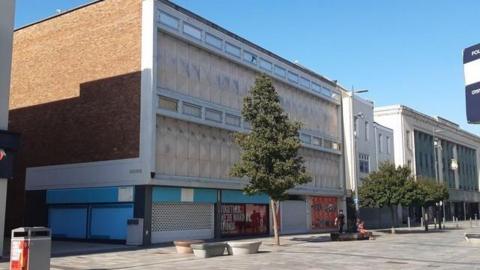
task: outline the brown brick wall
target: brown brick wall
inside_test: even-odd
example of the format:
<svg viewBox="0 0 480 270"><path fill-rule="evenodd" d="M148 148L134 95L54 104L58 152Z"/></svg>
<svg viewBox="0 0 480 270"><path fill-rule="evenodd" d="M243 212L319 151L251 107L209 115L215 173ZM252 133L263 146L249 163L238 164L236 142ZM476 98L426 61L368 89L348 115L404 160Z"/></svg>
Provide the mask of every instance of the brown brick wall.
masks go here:
<svg viewBox="0 0 480 270"><path fill-rule="evenodd" d="M21 149L17 156L15 180L9 182L9 191L7 201L7 229L23 224L23 211L18 211L25 204L24 200L25 167L119 159L138 157L139 153L140 89L141 0L105 0L19 30L15 31L14 36L9 129L22 134Z"/></svg>

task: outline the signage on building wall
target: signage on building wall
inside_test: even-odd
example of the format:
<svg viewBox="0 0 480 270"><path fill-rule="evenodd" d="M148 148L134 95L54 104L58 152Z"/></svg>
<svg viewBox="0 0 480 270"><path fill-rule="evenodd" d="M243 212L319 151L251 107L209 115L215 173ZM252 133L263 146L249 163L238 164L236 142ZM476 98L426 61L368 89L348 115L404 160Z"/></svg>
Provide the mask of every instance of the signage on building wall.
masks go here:
<svg viewBox="0 0 480 270"><path fill-rule="evenodd" d="M334 223L337 212L337 197L311 197L311 214L312 230L326 230L335 229L336 227Z"/></svg>
<svg viewBox="0 0 480 270"><path fill-rule="evenodd" d="M466 97L466 109L467 119L469 123L480 123L480 44L479 44L466 48L463 52L464 74L465 83L466 87L465 91Z"/></svg>

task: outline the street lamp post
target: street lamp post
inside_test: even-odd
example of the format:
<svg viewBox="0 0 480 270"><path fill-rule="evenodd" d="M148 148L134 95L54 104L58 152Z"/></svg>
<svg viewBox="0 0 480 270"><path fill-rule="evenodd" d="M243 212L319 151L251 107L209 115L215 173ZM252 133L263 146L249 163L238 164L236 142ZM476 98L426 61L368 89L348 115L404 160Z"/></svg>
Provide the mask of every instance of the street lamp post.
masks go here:
<svg viewBox="0 0 480 270"><path fill-rule="evenodd" d="M355 129L354 127L354 148L353 146L354 151L352 161L353 161L354 173L355 189L354 187L355 196L354 201L356 213L357 218L359 215L360 209L359 205L358 188L358 182L359 184L358 175L359 175L358 170L358 164L357 160L358 156L357 149L357 131L358 127L357 125ZM355 98L355 94L364 93L368 92L369 91L365 89L361 90L354 90L352 86L352 92L351 90L352 96L352 112L353 116L354 126L355 128L355 124L358 118L363 118L365 117L363 113L362 112L356 113L355 114L354 106Z"/></svg>
<svg viewBox="0 0 480 270"><path fill-rule="evenodd" d="M439 170L438 153L439 149L441 152L442 148L439 138L436 137L436 134L445 131L440 129L435 129L435 127L432 129L433 133L434 152L435 170L435 177L437 184L441 183L439 174L440 174ZM442 218L444 221L445 217L445 203L442 201L437 204L437 210L439 205L442 209ZM439 229L443 228L442 227L442 221L437 213L437 217L439 225ZM443 225L445 229L445 224L443 221ZM445 166L445 164L442 165ZM437 212L438 214L438 209Z"/></svg>

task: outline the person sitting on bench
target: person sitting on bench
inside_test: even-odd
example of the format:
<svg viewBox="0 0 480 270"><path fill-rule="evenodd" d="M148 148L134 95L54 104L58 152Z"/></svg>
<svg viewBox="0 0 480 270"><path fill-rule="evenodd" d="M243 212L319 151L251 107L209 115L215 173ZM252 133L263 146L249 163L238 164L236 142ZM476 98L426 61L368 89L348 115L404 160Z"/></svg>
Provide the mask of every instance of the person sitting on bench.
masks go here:
<svg viewBox="0 0 480 270"><path fill-rule="evenodd" d="M366 230L365 226L364 221L359 218L357 218L357 223L356 221L357 228L357 232L358 232L360 237L364 238L368 238L372 237L373 239L373 234L367 230Z"/></svg>

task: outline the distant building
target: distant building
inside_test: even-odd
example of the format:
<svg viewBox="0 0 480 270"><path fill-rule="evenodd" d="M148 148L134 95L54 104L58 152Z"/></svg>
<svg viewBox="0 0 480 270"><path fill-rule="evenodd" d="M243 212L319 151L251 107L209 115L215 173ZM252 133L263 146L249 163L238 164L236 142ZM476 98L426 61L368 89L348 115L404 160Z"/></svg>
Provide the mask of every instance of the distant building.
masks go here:
<svg viewBox="0 0 480 270"><path fill-rule="evenodd" d="M6 208L7 188L7 180L13 177L13 164L15 153L18 147L18 134L12 133L7 131L8 127L8 112L10 85L11 64L12 54L12 44L14 17L15 0L5 0L0 2L0 77L0 257L2 257L3 251L3 246L4 232L9 235L9 230L4 230L4 224Z"/></svg>
<svg viewBox="0 0 480 270"><path fill-rule="evenodd" d="M343 115L345 146L345 155L346 185L349 204L349 216L350 220L354 220L354 213L356 185L361 186L363 180L370 173L377 170L379 165L384 162L394 163L393 130L376 122L374 116L374 103L350 92L344 92L343 97ZM367 227L385 227L390 225L391 218L388 209L368 209L360 208L360 216L365 220ZM402 215L400 210L399 215Z"/></svg>
<svg viewBox="0 0 480 270"><path fill-rule="evenodd" d="M11 191L17 197L9 197L9 207L27 208L27 212L17 211L10 213L11 227L23 224L47 225L52 229L54 237L82 239L125 240L127 219L141 217L144 221L144 243L157 243L171 240L266 234L270 231L269 199L266 195L246 196L241 191L246 181L229 176L229 169L238 159L240 150L231 138L234 131L248 132L250 126L241 118L242 101L259 73L265 73L272 77L284 108L292 119L303 122L300 136L302 144L301 154L313 179L310 183L292 190L288 199L280 205L281 229L283 233L335 230L333 222L338 208L345 207L345 191L342 147L341 90L335 82L284 59L168 1L105 0L92 3L15 30L11 106L11 129L23 133L24 140L15 185ZM25 182L26 200L22 196Z"/></svg>
<svg viewBox="0 0 480 270"><path fill-rule="evenodd" d="M457 124L440 117L431 117L406 106L400 105L395 105L375 108L375 120L394 130L395 165L410 166L415 176L428 177L446 185L449 189L450 198L443 208L448 221L454 217L464 219L478 217L480 197L479 186L479 165L480 137L461 129ZM420 216L416 211L415 215Z"/></svg>

